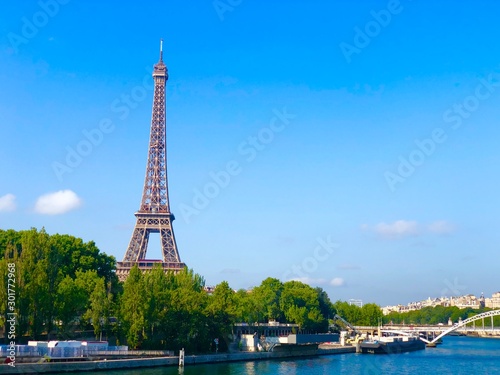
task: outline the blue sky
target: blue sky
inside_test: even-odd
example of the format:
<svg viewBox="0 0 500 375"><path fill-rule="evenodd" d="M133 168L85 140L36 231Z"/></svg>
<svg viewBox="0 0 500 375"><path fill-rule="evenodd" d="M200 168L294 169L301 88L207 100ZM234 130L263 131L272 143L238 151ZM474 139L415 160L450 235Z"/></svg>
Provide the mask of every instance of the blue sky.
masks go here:
<svg viewBox="0 0 500 375"><path fill-rule="evenodd" d="M233 288L250 288L269 275L285 280L295 278L326 289L333 300L354 298L383 305L411 302L431 296L490 293L498 291L499 236L498 221L499 162L500 60L498 17L500 5L491 1L309 1L151 1L117 6L115 2L45 0L3 3L0 15L0 229L46 228L49 233L67 233L96 242L101 250L122 260L135 223L134 212L139 208L147 154L152 98L152 66L158 60L159 40L164 37L164 59L170 74L167 89L167 124L168 170L171 208L176 217L174 227L181 259L213 285L227 279ZM159 258L159 237L151 236L148 258Z"/></svg>

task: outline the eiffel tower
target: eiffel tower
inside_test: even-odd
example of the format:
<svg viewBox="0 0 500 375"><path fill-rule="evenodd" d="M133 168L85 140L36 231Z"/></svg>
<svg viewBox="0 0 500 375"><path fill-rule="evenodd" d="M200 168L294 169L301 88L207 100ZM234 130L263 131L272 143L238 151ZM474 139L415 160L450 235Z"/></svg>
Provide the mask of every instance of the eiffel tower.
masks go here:
<svg viewBox="0 0 500 375"><path fill-rule="evenodd" d="M122 282L126 279L132 267L137 264L142 271L151 270L155 264L160 264L166 273L169 270L177 272L184 268L185 264L181 262L178 251L172 225L172 221L176 218L170 211L168 195L167 163L166 152L166 101L165 97L166 83L168 79L168 70L163 61L162 41L161 40L159 61L154 65L153 75L154 81L154 93L148 157L142 199L139 211L135 213L137 220L129 245L122 262L117 262L117 276ZM146 255L150 233L160 233L161 247L163 260L147 260Z"/></svg>

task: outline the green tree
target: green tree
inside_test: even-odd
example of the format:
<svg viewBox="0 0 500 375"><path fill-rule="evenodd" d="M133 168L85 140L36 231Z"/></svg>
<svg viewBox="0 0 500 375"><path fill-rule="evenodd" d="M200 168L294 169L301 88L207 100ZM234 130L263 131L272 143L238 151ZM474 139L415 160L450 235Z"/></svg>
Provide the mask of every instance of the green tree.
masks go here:
<svg viewBox="0 0 500 375"><path fill-rule="evenodd" d="M35 229L23 232L21 239L22 250L19 265L20 270L19 291L19 308L23 313L19 320L22 333L27 331L30 337L37 339L40 337L44 326L49 336L52 329L54 320L56 313L55 300L60 277L57 266L59 261L57 251L50 243L50 237L43 229L39 232Z"/></svg>
<svg viewBox="0 0 500 375"><path fill-rule="evenodd" d="M362 317L361 308L355 305L352 305L344 301L337 301L334 303L334 307L339 315L344 319L353 325L361 325L362 321Z"/></svg>
<svg viewBox="0 0 500 375"><path fill-rule="evenodd" d="M362 306L361 311L361 320L360 324L363 325L373 326L377 326L382 323L383 313L379 306L373 303L367 303Z"/></svg>
<svg viewBox="0 0 500 375"><path fill-rule="evenodd" d="M215 287L213 294L209 296L206 311L209 317L213 318L221 326L221 330L227 333L231 331L231 327L235 322L237 314L237 301L236 294L230 287L227 281L223 281Z"/></svg>
<svg viewBox="0 0 500 375"><path fill-rule="evenodd" d="M120 301L121 309L121 320L128 344L131 348L138 348L147 337L145 330L146 326L145 316L147 307L146 304L143 276L137 265L135 265L130 271L130 273L124 284L122 297Z"/></svg>
<svg viewBox="0 0 500 375"><path fill-rule="evenodd" d="M328 320L321 313L318 291L306 284L296 281L289 281L283 284L283 289L280 300L280 306L288 322L297 323L301 329L305 329L324 332L327 328L328 324Z"/></svg>
<svg viewBox="0 0 500 375"><path fill-rule="evenodd" d="M236 320L238 312L238 300L235 292L230 287L226 281L223 281L215 287L213 294L208 297L208 301L206 309L206 316L209 322L211 334L214 338L222 338L223 339L220 343L220 350L226 350L230 339L229 333L232 333L232 327Z"/></svg>
<svg viewBox="0 0 500 375"><path fill-rule="evenodd" d="M163 347L166 343L165 324L169 324L165 319L167 312L171 307L168 279L160 265L156 265L151 271L144 274L144 278L146 305L146 327L149 337L145 346L158 348Z"/></svg>
<svg viewBox="0 0 500 375"><path fill-rule="evenodd" d="M336 312L335 308L328 295L326 291L319 287L315 288L318 296L319 306L322 316L326 319L332 319Z"/></svg>
<svg viewBox="0 0 500 375"><path fill-rule="evenodd" d="M189 351L205 351L209 349L213 338L211 339L210 325L205 314L205 310L207 305L207 295L204 290L205 282L203 277L186 268L176 275L168 274L170 291L171 308L168 310L165 318L166 322L168 340L172 343L174 349L177 350L183 347Z"/></svg>
<svg viewBox="0 0 500 375"><path fill-rule="evenodd" d="M21 243L21 239L23 231L5 230L0 230L0 259L16 259L20 256L22 248Z"/></svg>
<svg viewBox="0 0 500 375"><path fill-rule="evenodd" d="M79 319L84 313L87 302L85 289L69 276L68 275L59 283L57 292L56 305L57 312L56 317L60 322L61 326L60 333L64 339L68 337L72 327L79 323Z"/></svg>
<svg viewBox="0 0 500 375"><path fill-rule="evenodd" d="M0 230L0 259L7 259L16 263L16 271L19 275L16 279L18 316L18 333L22 335L26 334L30 337L38 339L43 334L47 334L48 340L53 330L53 325L59 315L69 313L56 311L61 304L62 297L58 296L59 284L68 276L73 280L78 281L77 272L94 272L100 277L104 277L107 285L112 285L111 291L114 301L121 292L121 287L115 274L115 259L100 252L93 242L85 243L80 239L66 235L48 235L43 228L39 231L33 228L27 231ZM65 281L61 291L68 293L69 282ZM87 304L94 287L87 291Z"/></svg>
<svg viewBox="0 0 500 375"><path fill-rule="evenodd" d="M118 281L115 273L116 265L116 260L113 256L109 256L99 251L95 243L92 241L84 243L82 239L67 235L56 234L50 237L55 247L57 247L60 254L60 262L58 266L64 275L68 275L74 279L77 271L96 271L99 277L104 277L106 286L110 281L115 289L117 287Z"/></svg>
<svg viewBox="0 0 500 375"><path fill-rule="evenodd" d="M258 315L258 322L264 322L274 320L281 321L284 317L283 313L280 307L280 300L283 289L283 283L278 279L270 277L262 281L261 285L253 289L252 296L255 302L256 311Z"/></svg>
<svg viewBox="0 0 500 375"><path fill-rule="evenodd" d="M101 336L103 329L108 326L108 320L110 316L113 302L112 296L109 289L107 290L105 285L104 278L102 277L97 279L94 289L90 296L87 310L84 315L84 318L90 320L93 327L96 339Z"/></svg>
<svg viewBox="0 0 500 375"><path fill-rule="evenodd" d="M253 323L257 322L259 319L259 314L257 310L255 298L255 294L249 291L241 289L236 292L235 298L236 302L236 321L240 322Z"/></svg>

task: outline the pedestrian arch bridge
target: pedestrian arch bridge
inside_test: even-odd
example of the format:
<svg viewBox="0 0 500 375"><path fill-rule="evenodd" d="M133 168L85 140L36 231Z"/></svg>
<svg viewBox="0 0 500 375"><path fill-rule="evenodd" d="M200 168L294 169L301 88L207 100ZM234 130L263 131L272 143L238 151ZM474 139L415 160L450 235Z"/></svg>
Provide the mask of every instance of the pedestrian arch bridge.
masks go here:
<svg viewBox="0 0 500 375"><path fill-rule="evenodd" d="M468 324L469 323L489 317L499 316L500 314L500 310L494 310L479 314L464 320L456 324L450 328L446 330L436 337L431 341L430 342L421 338L422 340L432 344L436 343L438 340L450 333Z"/></svg>
<svg viewBox="0 0 500 375"><path fill-rule="evenodd" d="M434 344L443 337L452 332L463 329L467 324L490 317L492 320L494 316L500 316L500 309L498 309L479 314L464 320L448 328L444 326L412 326L409 330L404 326L386 326L381 329L381 332L388 333L394 333L402 335L413 335L417 332L432 332L436 333L441 332L434 339L430 340L420 336L420 339L428 344ZM370 331L374 332L378 327L365 327L357 326L355 330L362 331Z"/></svg>

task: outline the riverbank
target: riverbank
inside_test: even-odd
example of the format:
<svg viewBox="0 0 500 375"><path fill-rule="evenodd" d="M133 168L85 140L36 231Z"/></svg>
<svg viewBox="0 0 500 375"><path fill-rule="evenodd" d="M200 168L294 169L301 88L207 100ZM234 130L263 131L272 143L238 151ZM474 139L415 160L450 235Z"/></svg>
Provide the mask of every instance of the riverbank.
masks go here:
<svg viewBox="0 0 500 375"><path fill-rule="evenodd" d="M147 368L169 366L178 366L179 362L179 356L174 356L170 357L144 358L91 361L49 363L16 363L15 368L5 364L0 365L0 373L5 374L41 374L86 371L101 371L140 368ZM318 349L317 345L308 346L296 345L285 346L276 346L272 352L242 352L204 355L186 355L184 359L185 365L205 364L229 362L265 360L270 360L288 358L313 357L321 355L329 355L355 352L355 348L351 347L329 346L322 346Z"/></svg>

